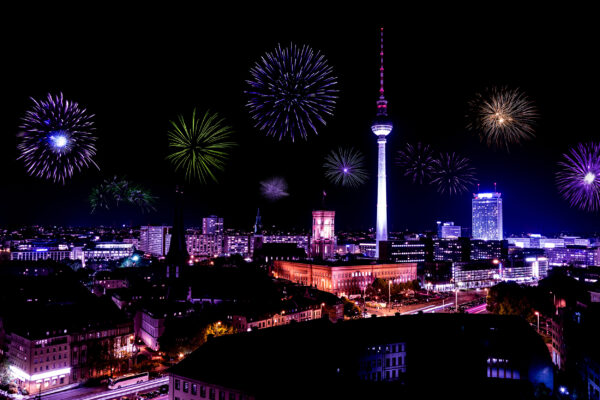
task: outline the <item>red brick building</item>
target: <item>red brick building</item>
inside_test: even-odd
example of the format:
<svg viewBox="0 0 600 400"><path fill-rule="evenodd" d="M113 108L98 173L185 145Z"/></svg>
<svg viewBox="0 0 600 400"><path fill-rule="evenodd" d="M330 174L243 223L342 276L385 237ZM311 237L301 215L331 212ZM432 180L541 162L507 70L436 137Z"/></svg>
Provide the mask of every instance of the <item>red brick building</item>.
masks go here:
<svg viewBox="0 0 600 400"><path fill-rule="evenodd" d="M417 279L417 263L411 263L375 264L310 262L274 261L273 275L277 278L286 279L303 285L315 287L320 290L332 293L338 296L346 296L357 295L363 292L376 278L380 278L398 283L410 281Z"/></svg>

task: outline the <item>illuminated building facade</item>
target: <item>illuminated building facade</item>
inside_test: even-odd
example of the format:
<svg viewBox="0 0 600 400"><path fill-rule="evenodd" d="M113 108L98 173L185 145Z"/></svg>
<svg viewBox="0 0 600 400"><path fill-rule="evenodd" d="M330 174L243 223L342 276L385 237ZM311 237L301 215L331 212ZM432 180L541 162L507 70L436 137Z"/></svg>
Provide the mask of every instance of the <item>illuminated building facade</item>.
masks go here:
<svg viewBox="0 0 600 400"><path fill-rule="evenodd" d="M185 235L187 250L189 255L199 257L218 257L223 254L223 244L224 238L222 235L206 234L187 234Z"/></svg>
<svg viewBox="0 0 600 400"><path fill-rule="evenodd" d="M171 226L142 226L140 229L139 250L143 251L157 257L164 257L168 252L170 244L170 234Z"/></svg>
<svg viewBox="0 0 600 400"><path fill-rule="evenodd" d="M320 210L312 212L312 232L310 250L310 256L314 258L326 260L334 257L336 248L335 225L335 211L328 211Z"/></svg>
<svg viewBox="0 0 600 400"><path fill-rule="evenodd" d="M49 331L44 335L33 337L18 334L13 332L7 335L8 349L7 355L10 372L20 387L26 389L29 393L34 394L59 388L68 385L71 381L70 337L66 330L58 331Z"/></svg>
<svg viewBox="0 0 600 400"><path fill-rule="evenodd" d="M600 247L570 246L562 248L557 247L555 248L546 248L545 253L548 258L550 266L566 266L571 265L583 267L588 266L600 266Z"/></svg>
<svg viewBox="0 0 600 400"><path fill-rule="evenodd" d="M501 263L497 260L494 261L484 261L468 263L453 263L452 268L452 276L455 286L461 289L492 287L500 281L500 271Z"/></svg>
<svg viewBox="0 0 600 400"><path fill-rule="evenodd" d="M229 319L233 327L239 332L250 331L254 329L263 329L276 326L285 325L295 322L301 322L320 319L322 315L322 309L320 305L312 305L299 309L288 311L283 310L282 312L259 316L239 315L232 315Z"/></svg>
<svg viewBox="0 0 600 400"><path fill-rule="evenodd" d="M225 235L224 240L224 252L226 256L230 256L236 254L240 255L243 257L248 257L250 250L250 237L247 235Z"/></svg>
<svg viewBox="0 0 600 400"><path fill-rule="evenodd" d="M472 202L472 238L478 240L503 240L503 225L502 202L501 193L494 192L492 193L475 193Z"/></svg>
<svg viewBox="0 0 600 400"><path fill-rule="evenodd" d="M471 253L471 246L469 238L460 238L456 239L438 239L433 241L434 261L466 262L470 261Z"/></svg>
<svg viewBox="0 0 600 400"><path fill-rule="evenodd" d="M29 243L25 244L18 244L10 253L10 260L32 261L47 260L60 261L70 259L72 258L71 249L67 244L34 243Z"/></svg>
<svg viewBox="0 0 600 400"><path fill-rule="evenodd" d="M223 219L213 215L203 218L202 231L203 235L224 235L224 230Z"/></svg>
<svg viewBox="0 0 600 400"><path fill-rule="evenodd" d="M361 294L377 277L396 283L407 282L417 279L417 263L409 263L370 264L336 263L313 263L275 260L273 272L275 277L289 280L302 285L315 287L320 290L335 294L337 296L353 296Z"/></svg>
<svg viewBox="0 0 600 400"><path fill-rule="evenodd" d="M418 263L426 261L426 244L420 241L412 240L404 241L389 240L387 241L383 241L379 243L379 259L389 262L400 263Z"/></svg>
<svg viewBox="0 0 600 400"><path fill-rule="evenodd" d="M367 347L359 359L358 377L362 380L377 382L388 382L401 380L406 370L406 343L387 343Z"/></svg>
<svg viewBox="0 0 600 400"><path fill-rule="evenodd" d="M471 260L487 260L498 259L502 260L506 259L508 252L508 246L507 241L503 240L470 240L470 256Z"/></svg>
<svg viewBox="0 0 600 400"><path fill-rule="evenodd" d="M507 281L514 281L523 282L540 280L547 276L549 267L548 258L544 256L529 255L524 257L512 257L506 264L501 264L500 273L500 279Z"/></svg>
<svg viewBox="0 0 600 400"><path fill-rule="evenodd" d="M129 257L133 254L134 248L133 244L120 242L95 242L83 248L83 253L85 262L96 262L118 260L124 258Z"/></svg>
<svg viewBox="0 0 600 400"><path fill-rule="evenodd" d="M441 221L437 221L437 225L438 239L456 239L462 236L461 233L461 227L453 224L455 222L446 222L442 223Z"/></svg>

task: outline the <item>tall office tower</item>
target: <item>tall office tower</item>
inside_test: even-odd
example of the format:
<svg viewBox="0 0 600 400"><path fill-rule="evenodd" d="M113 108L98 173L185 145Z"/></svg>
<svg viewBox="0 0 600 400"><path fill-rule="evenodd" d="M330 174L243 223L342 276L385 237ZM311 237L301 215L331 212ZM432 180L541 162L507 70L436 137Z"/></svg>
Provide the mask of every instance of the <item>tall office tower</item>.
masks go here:
<svg viewBox="0 0 600 400"><path fill-rule="evenodd" d="M173 227L171 233L171 239L167 256L168 263L178 266L187 263L189 260L189 255L186 242L183 217L183 186L177 186L175 196L174 218Z"/></svg>
<svg viewBox="0 0 600 400"><path fill-rule="evenodd" d="M202 233L205 235L223 235L224 233L223 222L223 218L218 218L217 216L211 215L211 216L203 218Z"/></svg>
<svg viewBox="0 0 600 400"><path fill-rule="evenodd" d="M158 257L162 257L166 255L169 249L171 235L170 234L171 226L140 226L139 250L140 250Z"/></svg>
<svg viewBox="0 0 600 400"><path fill-rule="evenodd" d="M503 225L502 202L501 193L494 192L492 193L475 193L472 202L472 238L480 240L503 240Z"/></svg>
<svg viewBox="0 0 600 400"><path fill-rule="evenodd" d="M313 218L310 256L314 258L326 259L334 257L337 241L336 243L335 230L335 211L328 211L321 210L312 212Z"/></svg>
<svg viewBox="0 0 600 400"><path fill-rule="evenodd" d="M383 45L383 28L381 28L380 55L380 94L377 103L377 115L371 127L373 133L377 136L378 150L378 167L377 180L378 184L377 199L376 228L376 257L379 258L379 242L388 240L387 223L387 204L386 181L386 138L393 128L393 126L387 115L387 101L384 96L384 73L383 58L384 54Z"/></svg>
<svg viewBox="0 0 600 400"><path fill-rule="evenodd" d="M441 221L437 221L438 238L440 239L444 238L445 239L455 239L461 236L461 227L453 224L455 222L446 222L442 223Z"/></svg>

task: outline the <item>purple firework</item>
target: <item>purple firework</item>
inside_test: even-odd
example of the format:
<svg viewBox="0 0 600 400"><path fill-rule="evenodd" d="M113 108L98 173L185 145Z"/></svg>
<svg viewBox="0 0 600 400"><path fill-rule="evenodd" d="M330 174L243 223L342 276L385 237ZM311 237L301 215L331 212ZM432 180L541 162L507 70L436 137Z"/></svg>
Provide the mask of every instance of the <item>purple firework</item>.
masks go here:
<svg viewBox="0 0 600 400"><path fill-rule="evenodd" d="M56 96L48 94L47 99L41 100L32 99L33 107L27 111L22 119L21 131L18 135L19 141L17 146L20 153L17 159L22 159L29 175L64 183L66 178L70 178L75 170L79 171L92 165L99 169L97 165L92 158L96 154L94 130L92 118L95 116L87 113L85 108L80 107L76 102L65 100L62 93Z"/></svg>
<svg viewBox="0 0 600 400"><path fill-rule="evenodd" d="M246 82L252 87L246 91L250 98L247 104L252 118L255 122L255 126L269 135L281 139L289 136L293 142L297 136L307 140L309 130L317 134L317 123L326 124L325 117L333 114L338 90L336 89L337 79L333 74L333 69L319 51L315 52L307 44L300 47L291 44L283 49L280 44L273 52L265 54L250 70L251 79Z"/></svg>
<svg viewBox="0 0 600 400"><path fill-rule="evenodd" d="M404 176L408 176L412 178L412 182L415 183L422 184L430 179L433 171L435 162L433 151L430 146L419 142L415 145L407 143L404 149L398 151L397 155L396 163L404 169Z"/></svg>
<svg viewBox="0 0 600 400"><path fill-rule="evenodd" d="M280 177L274 177L260 182L262 196L271 201L275 201L287 196L289 195L288 191L287 193L288 187L287 183L284 178Z"/></svg>
<svg viewBox="0 0 600 400"><path fill-rule="evenodd" d="M600 143L588 143L584 144L580 143L577 147L571 148L567 154L563 154L564 159L557 164L563 168L558 171L556 175L558 188L563 198L570 202L571 206L579 208L588 211L597 211L600 207Z"/></svg>
<svg viewBox="0 0 600 400"><path fill-rule="evenodd" d="M468 190L470 186L474 185L476 181L474 169L470 165L470 160L455 153L442 153L439 158L434 161L433 167L431 184L436 184L438 192L449 195L460 194Z"/></svg>

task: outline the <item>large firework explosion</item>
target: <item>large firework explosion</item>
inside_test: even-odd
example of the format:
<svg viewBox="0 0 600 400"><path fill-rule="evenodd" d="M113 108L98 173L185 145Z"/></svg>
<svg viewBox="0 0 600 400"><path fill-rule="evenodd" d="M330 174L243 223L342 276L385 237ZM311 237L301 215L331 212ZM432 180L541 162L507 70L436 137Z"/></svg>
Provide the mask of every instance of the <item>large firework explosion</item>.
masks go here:
<svg viewBox="0 0 600 400"><path fill-rule="evenodd" d="M308 131L317 134L317 123L326 124L325 117L333 114L338 91L336 88L337 80L333 73L333 69L319 51L315 52L307 44L301 47L291 44L283 49L280 44L273 52L265 54L250 70L251 79L246 82L252 87L245 92L250 96L247 105L256 127L270 135L281 139L288 136L293 142L297 136L307 140Z"/></svg>
<svg viewBox="0 0 600 400"><path fill-rule="evenodd" d="M92 213L101 208L108 210L114 203L117 207L122 203L126 203L138 206L142 212L155 210L154 204L157 198L147 190L140 186L123 178L117 178L116 176L111 180L105 180L103 183L92 189L89 199L92 209Z"/></svg>
<svg viewBox="0 0 600 400"><path fill-rule="evenodd" d="M412 182L415 183L422 184L430 179L433 173L435 160L433 151L430 146L419 142L415 145L407 143L404 149L398 151L396 160L396 164L400 166L404 171L404 176L412 177Z"/></svg>
<svg viewBox="0 0 600 400"><path fill-rule="evenodd" d="M287 192L288 188L287 183L284 178L280 177L273 177L266 180L260 182L260 187L261 195L268 200L275 201L287 196L290 194Z"/></svg>
<svg viewBox="0 0 600 400"><path fill-rule="evenodd" d="M235 145L230 139L233 132L232 127L225 125L224 119L217 114L206 111L203 117L198 116L194 108L191 120L187 123L182 115L178 115L178 121L171 121L172 128L168 133L169 146L173 152L166 158L173 163L176 170L183 169L187 180L197 179L205 184L209 178L216 182L215 170L222 170L228 155L228 150Z"/></svg>
<svg viewBox="0 0 600 400"><path fill-rule="evenodd" d="M535 136L534 126L538 116L538 112L532 101L522 92L518 89L500 88L494 87L477 94L473 100L469 102L470 113L468 127L479 132L480 139L489 146L508 149L510 144L518 144L525 140L531 139Z"/></svg>
<svg viewBox="0 0 600 400"><path fill-rule="evenodd" d="M436 185L439 193L452 195L459 194L468 191L470 187L474 185L476 181L474 169L470 165L470 161L466 158L452 152L453 153L441 153L439 158L434 161L432 174L432 178L430 183Z"/></svg>
<svg viewBox="0 0 600 400"><path fill-rule="evenodd" d="M20 127L18 149L20 153L17 159L22 159L29 175L64 183L66 179L71 177L75 171L79 171L92 165L99 169L93 158L96 154L94 130L92 119L94 115L88 114L85 108L81 107L75 102L65 100L62 93L55 96L48 94L47 99L39 100L31 98L33 102L32 108L25 113Z"/></svg>
<svg viewBox="0 0 600 400"><path fill-rule="evenodd" d="M331 182L337 185L356 187L364 183L367 179L368 175L364 166L364 157L361 152L351 148L338 148L337 150L333 150L326 156L324 165L325 171L325 177Z"/></svg>
<svg viewBox="0 0 600 400"><path fill-rule="evenodd" d="M580 143L575 147L570 149L568 154L563 154L563 160L558 163L562 169L558 171L556 175L558 188L561 194L572 206L588 211L597 211L600 207L600 143L588 143L584 144Z"/></svg>

